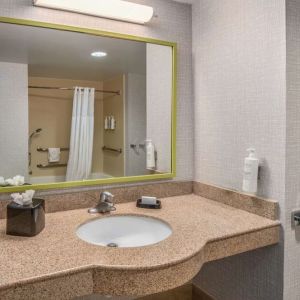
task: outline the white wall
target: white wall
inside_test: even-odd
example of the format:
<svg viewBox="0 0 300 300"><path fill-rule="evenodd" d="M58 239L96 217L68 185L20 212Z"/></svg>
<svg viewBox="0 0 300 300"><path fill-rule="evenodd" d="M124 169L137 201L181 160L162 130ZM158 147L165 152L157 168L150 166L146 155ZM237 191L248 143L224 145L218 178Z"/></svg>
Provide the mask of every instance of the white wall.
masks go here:
<svg viewBox="0 0 300 300"><path fill-rule="evenodd" d="M284 299L291 300L296 300L300 299L300 266L299 262L300 246L300 229L294 230L291 226L291 214L292 210L300 208L300 100L300 30L300 2L295 0L289 0L286 2L287 8L286 14L287 18L287 126L286 181L285 228L284 269Z"/></svg>
<svg viewBox="0 0 300 300"><path fill-rule="evenodd" d="M171 134L171 129L172 77L172 48L165 46L151 44L147 44L147 139L151 139L155 146L157 154L157 161L156 165L157 171L166 173L167 172L171 172L171 147L172 143Z"/></svg>
<svg viewBox="0 0 300 300"><path fill-rule="evenodd" d="M146 169L146 154L145 149L139 148L139 144L144 144L146 137L146 76L138 74L127 74L126 79L126 88L125 111L125 160L125 176L144 175L148 173ZM134 149L130 147L130 144L134 144L138 147Z"/></svg>
<svg viewBox="0 0 300 300"><path fill-rule="evenodd" d="M193 179L193 115L191 49L191 6L182 4L169 0L135 0L136 3L143 3L154 7L155 12L158 16L150 24L142 25L133 24L67 12L49 9L33 7L32 0L2 0L0 4L0 15L8 17L31 19L38 21L71 25L76 26L110 31L171 41L178 43L178 78L177 124L177 175L176 179L189 180Z"/></svg>
<svg viewBox="0 0 300 300"><path fill-rule="evenodd" d="M280 201L281 210L284 211L285 185L285 122L286 116L285 97L285 1L277 0L200 0L193 3L193 53L194 75L195 113L195 180L228 188L241 190L243 163L247 147L255 147L263 163L259 188L259 195ZM197 284L216 299L229 300L252 300L282 299L283 279L283 243L278 246L265 248L205 265L196 280ZM284 213L280 218L284 222Z"/></svg>
<svg viewBox="0 0 300 300"><path fill-rule="evenodd" d="M28 175L28 76L27 65L23 64L0 62L0 158L0 175L6 178L10 178L18 174L27 177Z"/></svg>

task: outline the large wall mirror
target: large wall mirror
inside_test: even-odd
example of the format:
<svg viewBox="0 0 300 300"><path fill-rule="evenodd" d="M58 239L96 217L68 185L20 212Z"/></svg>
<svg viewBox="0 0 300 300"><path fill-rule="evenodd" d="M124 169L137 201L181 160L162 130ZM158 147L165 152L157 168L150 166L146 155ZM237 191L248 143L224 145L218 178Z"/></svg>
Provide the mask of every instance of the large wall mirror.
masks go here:
<svg viewBox="0 0 300 300"><path fill-rule="evenodd" d="M27 188L41 189L165 178L169 178L175 175L175 80L176 45L173 43L117 34L51 24L0 18L0 193ZM17 175L24 177L24 181L12 179Z"/></svg>

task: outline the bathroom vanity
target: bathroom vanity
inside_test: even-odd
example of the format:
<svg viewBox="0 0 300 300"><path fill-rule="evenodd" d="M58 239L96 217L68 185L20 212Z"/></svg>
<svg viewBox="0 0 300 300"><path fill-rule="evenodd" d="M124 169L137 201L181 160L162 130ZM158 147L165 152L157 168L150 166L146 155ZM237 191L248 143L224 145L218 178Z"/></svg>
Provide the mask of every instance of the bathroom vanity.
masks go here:
<svg viewBox="0 0 300 300"><path fill-rule="evenodd" d="M73 297L97 293L105 295L143 295L155 293L174 288L191 280L199 271L204 263L210 261L266 246L278 243L280 226L278 221L272 220L214 201L192 194L162 199L162 210L150 210L137 208L133 202L116 205L116 211L106 215L89 215L86 209L82 209L46 214L47 226L38 236L31 238L14 237L5 235L5 220L0 221L0 299L7 299L26 298L30 295L31 299L39 299L43 296L49 299L69 299ZM158 243L144 247L114 248L90 244L77 237L76 231L80 224L98 218L109 218L116 215L131 215L155 218L167 223L172 228L172 234L164 240Z"/></svg>

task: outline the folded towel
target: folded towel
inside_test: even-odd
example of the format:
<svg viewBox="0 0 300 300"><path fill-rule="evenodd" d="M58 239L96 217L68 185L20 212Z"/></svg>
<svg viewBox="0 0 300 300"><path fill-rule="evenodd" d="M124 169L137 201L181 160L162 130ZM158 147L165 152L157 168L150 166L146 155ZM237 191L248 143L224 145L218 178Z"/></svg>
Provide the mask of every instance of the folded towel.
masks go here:
<svg viewBox="0 0 300 300"><path fill-rule="evenodd" d="M13 178L9 178L5 180L5 184L13 186L19 186L23 185L25 181L24 176L18 175L14 176Z"/></svg>
<svg viewBox="0 0 300 300"><path fill-rule="evenodd" d="M51 162L59 162L60 160L60 148L48 148L48 161Z"/></svg>

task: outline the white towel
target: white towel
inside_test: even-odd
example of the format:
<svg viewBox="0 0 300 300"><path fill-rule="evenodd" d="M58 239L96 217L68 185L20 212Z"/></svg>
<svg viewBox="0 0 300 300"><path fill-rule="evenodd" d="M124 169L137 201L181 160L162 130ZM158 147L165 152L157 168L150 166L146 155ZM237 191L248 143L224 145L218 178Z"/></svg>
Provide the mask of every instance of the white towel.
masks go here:
<svg viewBox="0 0 300 300"><path fill-rule="evenodd" d="M48 161L51 162L59 162L60 160L60 148L48 148Z"/></svg>
<svg viewBox="0 0 300 300"><path fill-rule="evenodd" d="M20 186L24 184L25 179L24 177L20 175L17 175L12 178L9 178L5 180L5 184L13 186Z"/></svg>

